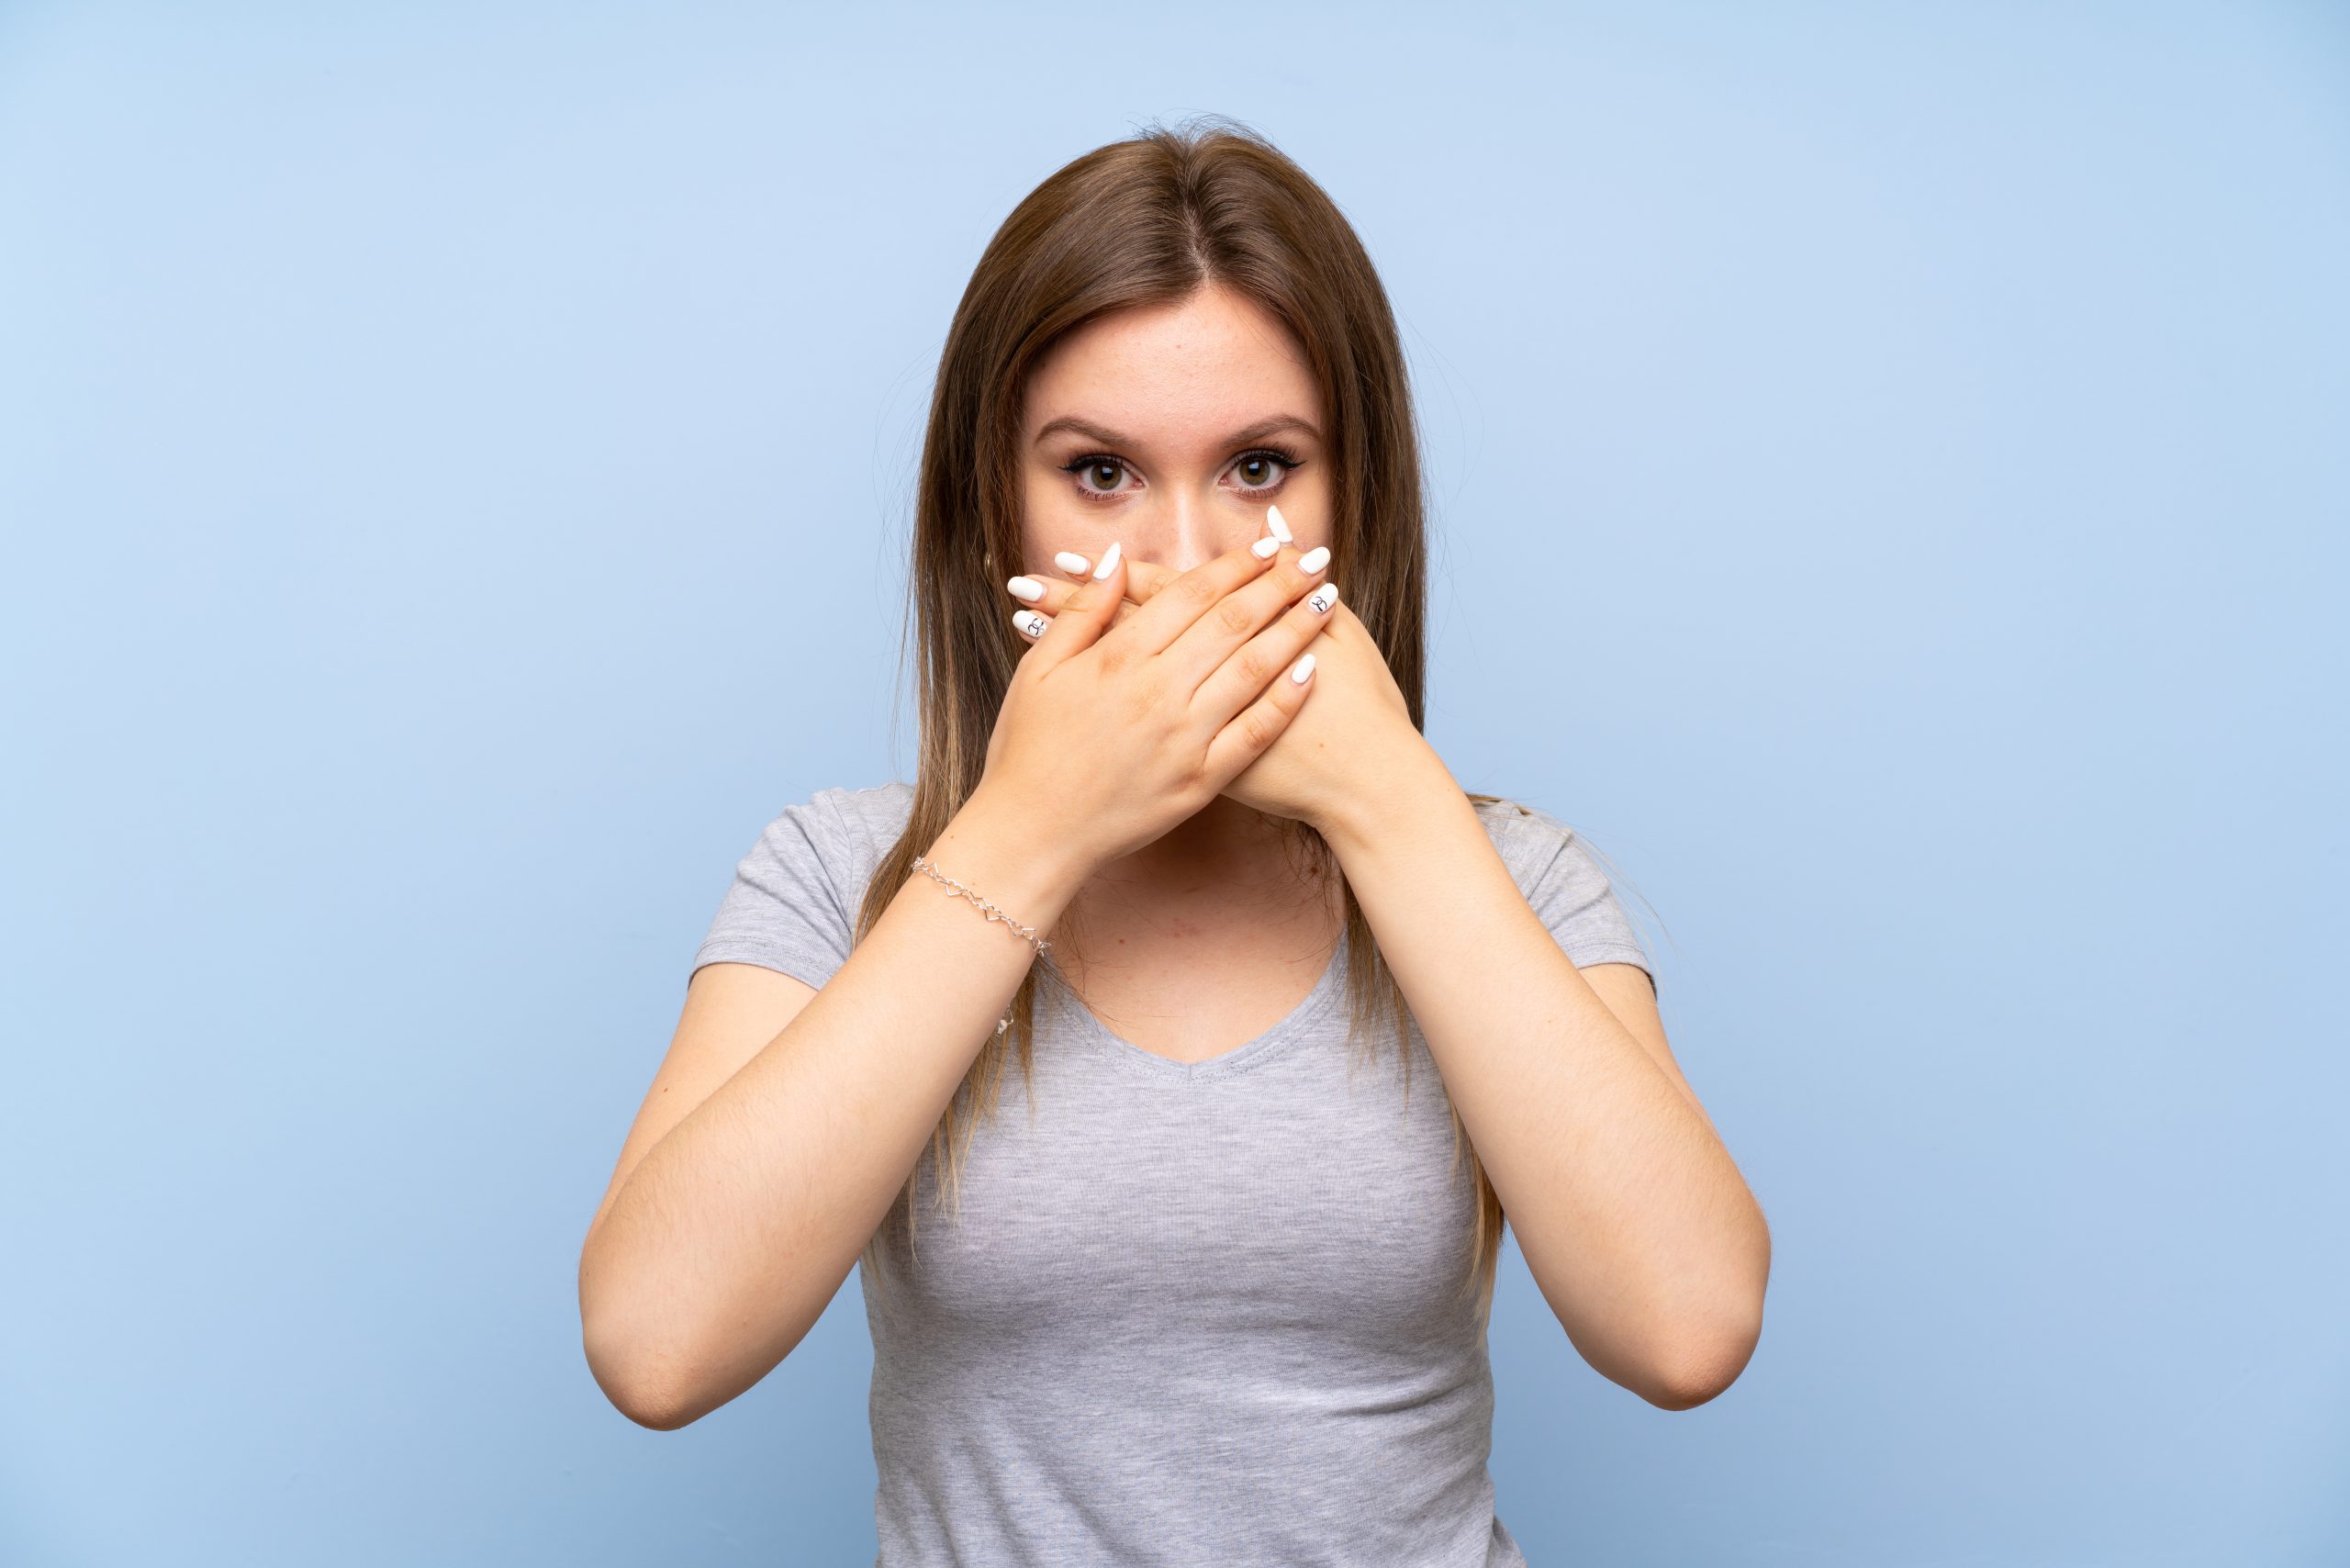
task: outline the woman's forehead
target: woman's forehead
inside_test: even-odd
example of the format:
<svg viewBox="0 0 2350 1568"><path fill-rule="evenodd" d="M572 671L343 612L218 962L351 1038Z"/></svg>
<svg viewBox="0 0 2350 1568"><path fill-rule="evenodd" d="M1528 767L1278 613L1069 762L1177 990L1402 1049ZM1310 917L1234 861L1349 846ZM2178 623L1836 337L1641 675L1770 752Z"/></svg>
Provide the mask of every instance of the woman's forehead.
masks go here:
<svg viewBox="0 0 2350 1568"><path fill-rule="evenodd" d="M1268 311L1237 295L1212 287L1177 303L1113 313L1074 330L1055 344L1030 376L1024 410L1029 439L1055 421L1075 420L1136 442L1212 441L1281 416L1312 427L1319 425L1319 390L1296 339Z"/></svg>

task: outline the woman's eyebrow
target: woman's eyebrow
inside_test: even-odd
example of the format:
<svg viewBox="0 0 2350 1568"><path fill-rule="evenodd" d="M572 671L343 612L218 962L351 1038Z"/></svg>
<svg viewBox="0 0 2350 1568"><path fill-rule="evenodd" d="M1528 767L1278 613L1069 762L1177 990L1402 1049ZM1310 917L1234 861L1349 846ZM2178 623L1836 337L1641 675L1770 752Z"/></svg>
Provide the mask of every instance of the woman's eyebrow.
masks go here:
<svg viewBox="0 0 2350 1568"><path fill-rule="evenodd" d="M1309 421L1292 415L1280 415L1258 421L1226 437L1222 444L1228 447L1243 446L1291 430L1298 431L1318 442L1321 432ZM1078 418L1066 416L1047 421L1037 432L1034 442L1039 445L1051 436L1067 431L1109 446L1131 449L1136 444L1123 435Z"/></svg>

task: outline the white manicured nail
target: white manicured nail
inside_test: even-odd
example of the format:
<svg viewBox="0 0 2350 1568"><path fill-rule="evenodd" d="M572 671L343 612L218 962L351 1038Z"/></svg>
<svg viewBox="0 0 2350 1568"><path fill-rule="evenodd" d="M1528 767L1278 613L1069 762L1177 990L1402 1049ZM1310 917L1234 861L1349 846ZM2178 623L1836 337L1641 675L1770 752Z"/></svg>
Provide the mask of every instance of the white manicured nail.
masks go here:
<svg viewBox="0 0 2350 1568"><path fill-rule="evenodd" d="M1267 522L1274 537L1283 543L1293 543L1293 537L1276 504L1268 507Z"/></svg>
<svg viewBox="0 0 2350 1568"><path fill-rule="evenodd" d="M1093 579L1105 580L1113 571L1119 558L1122 542L1114 541L1102 556L1099 565L1092 574Z"/></svg>
<svg viewBox="0 0 2350 1568"><path fill-rule="evenodd" d="M1064 551L1056 554L1055 563L1064 572L1073 576L1083 576L1091 570L1091 564L1086 556L1070 552Z"/></svg>
<svg viewBox="0 0 2350 1568"><path fill-rule="evenodd" d="M1330 552L1327 546L1317 546L1302 556L1298 564L1300 570L1309 574L1320 571L1326 566L1330 557Z"/></svg>
<svg viewBox="0 0 2350 1568"><path fill-rule="evenodd" d="M1045 585L1036 579L1024 576L1009 578L1007 585L1009 591L1021 599L1034 603L1044 596Z"/></svg>
<svg viewBox="0 0 2350 1568"><path fill-rule="evenodd" d="M1290 676L1293 682L1303 684L1312 674L1316 662L1315 655L1309 652L1302 655L1292 668Z"/></svg>
<svg viewBox="0 0 2350 1568"><path fill-rule="evenodd" d="M1328 613L1338 599L1338 590L1334 583L1326 582L1317 588L1304 601L1317 613Z"/></svg>
<svg viewBox="0 0 2350 1568"><path fill-rule="evenodd" d="M1252 553L1260 559L1269 558L1280 549L1282 542L1278 536L1269 536L1257 541L1251 547Z"/></svg>
<svg viewBox="0 0 2350 1568"><path fill-rule="evenodd" d="M1013 617L1015 626L1025 635L1034 640L1042 636L1050 624L1049 618L1035 610L1024 610L1016 612Z"/></svg>

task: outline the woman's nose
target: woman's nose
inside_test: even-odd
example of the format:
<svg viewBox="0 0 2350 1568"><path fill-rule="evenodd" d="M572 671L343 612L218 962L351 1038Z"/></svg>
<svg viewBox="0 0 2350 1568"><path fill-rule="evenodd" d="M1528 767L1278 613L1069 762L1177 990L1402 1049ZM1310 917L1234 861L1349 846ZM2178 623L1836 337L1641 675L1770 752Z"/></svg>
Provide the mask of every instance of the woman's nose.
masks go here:
<svg viewBox="0 0 2350 1568"><path fill-rule="evenodd" d="M1232 547L1234 542L1225 539L1230 521L1205 500L1193 495L1186 487L1176 493L1165 518L1160 554L1154 557L1161 566L1180 575L1211 560Z"/></svg>

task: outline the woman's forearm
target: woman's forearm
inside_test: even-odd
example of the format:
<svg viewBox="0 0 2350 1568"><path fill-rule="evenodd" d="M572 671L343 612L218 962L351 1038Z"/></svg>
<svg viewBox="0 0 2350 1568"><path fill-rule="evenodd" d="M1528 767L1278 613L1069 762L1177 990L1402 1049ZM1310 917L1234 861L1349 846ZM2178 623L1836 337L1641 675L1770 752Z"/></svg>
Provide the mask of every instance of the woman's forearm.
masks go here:
<svg viewBox="0 0 2350 1568"><path fill-rule="evenodd" d="M1660 1068L1583 977L1528 907L1460 788L1430 752L1421 764L1386 767L1375 809L1325 827L1504 1207L1531 1275L1584 1358L1600 1372L1668 1408L1701 1403L1735 1378L1754 1348L1770 1246L1761 1212L1703 1109Z"/></svg>
<svg viewBox="0 0 2350 1568"><path fill-rule="evenodd" d="M585 1247L580 1272L583 1326L601 1382L628 1389L631 1407L659 1412L660 1426L682 1425L736 1396L773 1369L817 1321L901 1190L944 1111L1036 956L1025 938L916 872L834 977L758 1054L669 1131L632 1170ZM1022 924L1048 931L1091 870L1014 806L975 794L924 855Z"/></svg>

